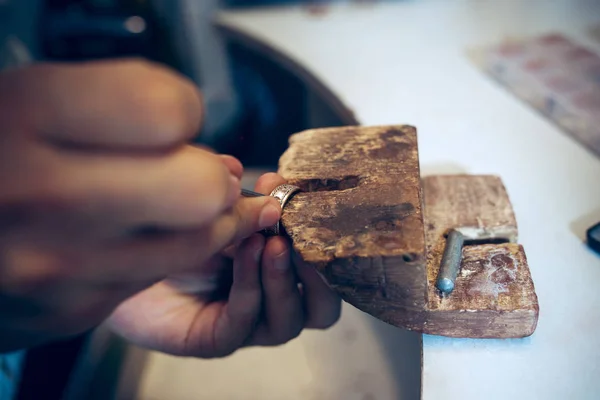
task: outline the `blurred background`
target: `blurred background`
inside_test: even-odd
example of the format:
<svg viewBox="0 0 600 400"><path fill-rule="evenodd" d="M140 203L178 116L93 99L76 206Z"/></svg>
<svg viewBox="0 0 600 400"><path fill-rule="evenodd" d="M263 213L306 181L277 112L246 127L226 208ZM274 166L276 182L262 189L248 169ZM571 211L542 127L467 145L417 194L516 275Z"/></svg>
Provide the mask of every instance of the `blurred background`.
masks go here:
<svg viewBox="0 0 600 400"><path fill-rule="evenodd" d="M144 57L176 69L195 81L202 89L207 111L203 130L197 141L210 146L220 152L233 154L249 166L275 168L280 153L286 148L288 135L310 126L310 121L308 100L311 96L296 77L278 64L222 37L213 23L214 13L219 10L279 4L293 4L320 5L325 1L252 0L0 0L0 66L4 67L36 61L75 61L122 57ZM328 110L321 110L322 114L329 112L328 125L336 125L353 120L342 121Z"/></svg>

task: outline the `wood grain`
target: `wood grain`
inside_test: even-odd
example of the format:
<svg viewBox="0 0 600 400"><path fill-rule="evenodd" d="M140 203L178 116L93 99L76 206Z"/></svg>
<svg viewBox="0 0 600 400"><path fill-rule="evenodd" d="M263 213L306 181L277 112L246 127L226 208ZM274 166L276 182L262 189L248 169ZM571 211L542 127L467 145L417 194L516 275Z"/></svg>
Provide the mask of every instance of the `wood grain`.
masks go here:
<svg viewBox="0 0 600 400"><path fill-rule="evenodd" d="M456 175L427 177L423 179L427 252L427 275L428 297L426 324L421 328L423 332L447 336L466 337L521 337L531 335L536 327L538 316L538 303L523 247L515 243L518 236L517 224L508 195L499 177L491 176ZM445 243L445 233L452 228L458 228L473 243L484 241L497 242L503 240L509 243L499 244L470 244L468 239L465 244L461 266L454 291L447 297L441 296L435 284Z"/></svg>
<svg viewBox="0 0 600 400"><path fill-rule="evenodd" d="M347 302L391 324L401 325L409 314L401 311L405 309L421 310L426 303L425 245L416 131L411 126L384 126L380 127L352 127L312 130L293 135L290 140L290 146L280 159L279 173L291 183L300 186L304 192L296 195L287 205L282 216L282 225L292 240L294 249L304 261L314 266Z"/></svg>
<svg viewBox="0 0 600 400"><path fill-rule="evenodd" d="M416 128L409 126L350 127L310 130L292 135L289 148L280 158L279 173L289 182L303 189L287 203L282 216L282 226L291 239L294 250L302 260L317 269L328 283L347 302L385 322L416 331L455 337L520 337L530 335L536 327L538 312L537 300L523 248L516 243L518 232L514 214L506 191L499 177L461 175L420 178ZM445 297L434 287L445 242L445 233L451 228L458 228L468 238L491 243L468 242L464 249L461 269L454 292Z"/></svg>

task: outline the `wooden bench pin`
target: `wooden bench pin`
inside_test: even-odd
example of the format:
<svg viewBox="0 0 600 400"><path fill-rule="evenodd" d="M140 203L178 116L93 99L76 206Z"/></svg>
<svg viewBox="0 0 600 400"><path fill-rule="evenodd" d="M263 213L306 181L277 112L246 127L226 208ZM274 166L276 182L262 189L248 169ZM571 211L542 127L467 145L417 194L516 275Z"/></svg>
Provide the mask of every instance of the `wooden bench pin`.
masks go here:
<svg viewBox="0 0 600 400"><path fill-rule="evenodd" d="M396 326L425 333L456 337L481 338L512 338L530 336L535 330L539 312L537 299L523 248L517 244L517 227L511 204L501 180L494 176L454 175L420 177L416 129L410 125L366 127L343 127L308 130L291 136L289 147L280 159L278 172L291 184L301 189L283 207L281 224L295 251L303 261L315 267L334 290L347 302L376 318Z"/></svg>

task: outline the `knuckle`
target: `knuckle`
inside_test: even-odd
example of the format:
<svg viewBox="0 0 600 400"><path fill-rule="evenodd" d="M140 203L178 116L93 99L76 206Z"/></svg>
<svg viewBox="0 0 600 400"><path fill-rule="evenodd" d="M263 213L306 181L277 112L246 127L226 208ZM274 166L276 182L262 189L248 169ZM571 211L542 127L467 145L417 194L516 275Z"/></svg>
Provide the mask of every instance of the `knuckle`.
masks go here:
<svg viewBox="0 0 600 400"><path fill-rule="evenodd" d="M268 343L268 345L273 346L279 346L285 344L290 340L280 335L273 335Z"/></svg>
<svg viewBox="0 0 600 400"><path fill-rule="evenodd" d="M190 147L183 149L166 162L164 166L165 175L170 177L165 183L161 197L150 200L152 204L165 209L165 204L171 207L174 223L192 226L205 226L209 229L208 224L215 222L225 209L225 202L229 188L229 176L226 168L222 163L214 161L214 155L199 154L197 150Z"/></svg>
<svg viewBox="0 0 600 400"><path fill-rule="evenodd" d="M220 213L223 209L230 191L230 175L226 167L221 163L216 162L210 158L202 162L202 170L199 174L197 182L202 182L202 184L197 184L190 188L195 193L189 193L195 197L190 198L195 200L196 209L200 211L204 210L215 216Z"/></svg>
<svg viewBox="0 0 600 400"><path fill-rule="evenodd" d="M232 355L237 352L238 349L236 348L225 348L227 349L223 349L215 353L213 358L224 358Z"/></svg>
<svg viewBox="0 0 600 400"><path fill-rule="evenodd" d="M195 185L195 187L190 187L185 195L189 202L186 208L186 216L187 220L200 223L206 226L207 223L218 224L213 228L223 230L219 233L226 234L227 232L228 224L236 221L237 214L232 210L224 214L224 202L222 193L226 190L220 189L217 184L211 189L211 193L206 194L206 187L201 187L205 185Z"/></svg>
<svg viewBox="0 0 600 400"><path fill-rule="evenodd" d="M293 325L293 326L286 330L276 331L272 333L272 339L273 345L282 345L295 339L300 336L301 332L302 332L303 328L302 324L298 323Z"/></svg>
<svg viewBox="0 0 600 400"><path fill-rule="evenodd" d="M50 171L43 179L36 179L38 186L32 190L30 198L35 200L28 201L24 204L30 212L32 218L40 217L45 221L50 220L54 221L61 216L70 215L77 215L81 212L92 212L93 204L90 200L91 195L86 188L85 185L81 185L78 179L72 179L72 175L67 171L63 172L59 171Z"/></svg>
<svg viewBox="0 0 600 400"><path fill-rule="evenodd" d="M321 330L325 330L330 328L336 323L338 319L336 318L337 319L321 320L317 320L312 323L308 326L312 329Z"/></svg>
<svg viewBox="0 0 600 400"><path fill-rule="evenodd" d="M255 185L256 189L266 195L274 188L278 185L285 183L286 181L282 176L277 173L273 172L267 172L259 177Z"/></svg>
<svg viewBox="0 0 600 400"><path fill-rule="evenodd" d="M225 358L234 354L237 351L234 349L217 349L219 350L214 350L208 351L204 350L193 353L194 356L198 358L206 359L210 360L211 359L216 359Z"/></svg>
<svg viewBox="0 0 600 400"><path fill-rule="evenodd" d="M139 77L140 81L139 88L141 92L135 95L144 100L141 112L146 116L148 123L148 133L154 140L169 143L189 136L199 131L203 112L200 94L193 84L165 68L142 62L135 66L139 69Z"/></svg>
<svg viewBox="0 0 600 400"><path fill-rule="evenodd" d="M299 323L291 332L289 339L290 340L297 339L295 338L299 337L303 330L303 324Z"/></svg>
<svg viewBox="0 0 600 400"><path fill-rule="evenodd" d="M316 318L308 323L307 322L307 326L312 329L323 330L329 329L338 322L341 316L341 311L339 306L334 310L333 310L328 314L320 318Z"/></svg>
<svg viewBox="0 0 600 400"><path fill-rule="evenodd" d="M10 295L19 296L28 296L39 293L45 289L53 286L65 278L65 271L67 268L67 263L62 257L52 254L47 254L29 250L13 250L5 253L3 264L2 291Z"/></svg>
<svg viewBox="0 0 600 400"><path fill-rule="evenodd" d="M239 348L228 343L222 345L222 343L204 346L202 345L198 346L191 343L187 343L185 347L178 353L181 355L190 355L198 358L207 359L215 359L224 358L229 356L235 353Z"/></svg>

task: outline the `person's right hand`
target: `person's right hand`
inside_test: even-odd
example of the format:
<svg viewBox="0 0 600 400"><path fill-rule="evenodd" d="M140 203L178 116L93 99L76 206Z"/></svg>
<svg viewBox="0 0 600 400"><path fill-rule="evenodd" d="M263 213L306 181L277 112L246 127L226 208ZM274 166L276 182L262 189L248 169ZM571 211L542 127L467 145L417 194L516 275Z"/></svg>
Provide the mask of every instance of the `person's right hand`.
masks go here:
<svg viewBox="0 0 600 400"><path fill-rule="evenodd" d="M172 274L199 266L224 248L276 222L281 214L278 202L269 196L239 200L241 165L234 159L184 144L200 129L202 105L199 93L192 83L162 67L139 61L129 60L73 64L46 64L0 73L0 352L38 344L47 340L83 332L104 320L120 302Z"/></svg>

